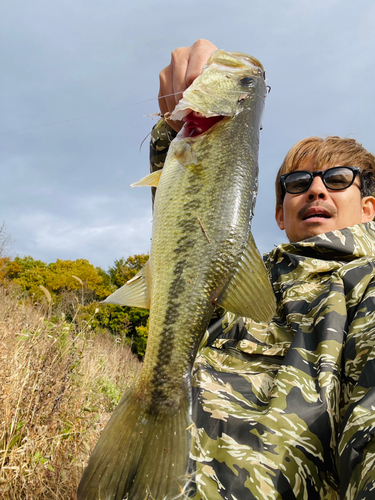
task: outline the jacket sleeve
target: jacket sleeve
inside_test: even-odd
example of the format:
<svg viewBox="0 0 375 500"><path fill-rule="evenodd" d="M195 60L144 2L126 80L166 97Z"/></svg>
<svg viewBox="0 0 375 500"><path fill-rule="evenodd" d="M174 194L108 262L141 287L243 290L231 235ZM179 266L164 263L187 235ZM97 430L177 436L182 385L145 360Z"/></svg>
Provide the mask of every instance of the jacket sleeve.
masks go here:
<svg viewBox="0 0 375 500"><path fill-rule="evenodd" d="M369 282L365 279L359 280L358 287L362 284L365 291L360 302L356 305L352 321L350 321L346 340L344 346L344 351L341 398L341 415L337 446L338 450L340 481L340 496L344 499L361 499L374 498L375 494L375 282L374 274ZM349 317L354 308L348 308ZM368 265L374 267L374 262Z"/></svg>
<svg viewBox="0 0 375 500"><path fill-rule="evenodd" d="M162 119L153 127L151 132L150 149L150 173L163 168L170 144L177 134L177 132L171 127ZM156 188L152 187L152 203L154 203Z"/></svg>

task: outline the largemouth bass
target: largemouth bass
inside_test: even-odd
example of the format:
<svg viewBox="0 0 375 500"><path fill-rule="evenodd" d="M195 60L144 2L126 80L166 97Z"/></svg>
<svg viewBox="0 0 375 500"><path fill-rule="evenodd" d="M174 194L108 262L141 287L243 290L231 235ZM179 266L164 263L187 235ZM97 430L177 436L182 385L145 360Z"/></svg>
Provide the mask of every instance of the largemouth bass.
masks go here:
<svg viewBox="0 0 375 500"><path fill-rule="evenodd" d="M185 125L171 145L163 171L151 174L135 185L157 186L154 209L152 246L148 264L130 281L105 301L111 303L150 308L148 346L142 370L134 385L123 397L104 430L84 472L79 488L78 500L110 499L155 500L173 499L184 492L187 482L187 464L190 444L191 402L190 372L199 345L217 304L235 313L267 323L273 315L275 300L261 257L255 246L250 230L257 189L259 133L266 92L263 68L257 60L245 54L215 51L203 72L185 92L171 118L185 121Z"/></svg>

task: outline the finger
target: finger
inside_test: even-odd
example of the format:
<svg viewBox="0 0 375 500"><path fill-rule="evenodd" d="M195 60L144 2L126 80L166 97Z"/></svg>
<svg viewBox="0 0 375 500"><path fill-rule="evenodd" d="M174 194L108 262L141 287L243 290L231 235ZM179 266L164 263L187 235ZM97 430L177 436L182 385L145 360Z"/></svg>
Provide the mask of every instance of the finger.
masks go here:
<svg viewBox="0 0 375 500"><path fill-rule="evenodd" d="M189 52L190 48L186 48L182 47L173 51L171 55L171 62L159 75L160 84L159 93L159 106L162 114L165 115L169 113L172 113L181 98L184 91L186 89L185 78L189 56ZM182 128L183 124L182 122L176 122L169 120L167 121L177 132Z"/></svg>
<svg viewBox="0 0 375 500"><path fill-rule="evenodd" d="M173 81L172 72L172 66L170 65L163 69L159 76L160 81L159 98L159 106L161 113L167 120L174 130L178 132L183 126L183 122L175 122L168 119L168 115L172 112L175 107L176 103L174 97Z"/></svg>
<svg viewBox="0 0 375 500"><path fill-rule="evenodd" d="M159 92L159 97L163 99L163 104L162 104L164 111L172 112L182 96L183 91L186 89L185 77L189 58L189 48L182 47L173 51L171 55L171 62L167 67L163 69L159 76L160 83Z"/></svg>
<svg viewBox="0 0 375 500"><path fill-rule="evenodd" d="M161 91L166 97L168 111L173 112L173 101L175 106L182 97L182 94L201 72L203 67L207 62L213 51L217 49L215 45L205 39L199 39L190 47L182 47L174 50L171 55L171 62L169 66L163 70L161 77L167 79L161 83ZM166 80L172 78L172 85ZM173 93L173 95L167 95Z"/></svg>
<svg viewBox="0 0 375 500"><path fill-rule="evenodd" d="M173 84L173 89L174 95L173 97L175 105L177 105L181 98L183 93L187 88L186 79L186 74L188 70L188 66L190 58L191 47L183 47L173 51L171 55L171 61Z"/></svg>
<svg viewBox="0 0 375 500"><path fill-rule="evenodd" d="M213 51L217 49L215 45L208 41L203 39L199 39L190 47L182 47L174 50L171 55L171 63L160 72L159 78L160 82L159 93L159 106L162 114L165 115L172 113L175 107L181 99L183 93L192 82L201 74L203 67L207 62ZM168 121L177 132L182 126L182 122L174 122Z"/></svg>
<svg viewBox="0 0 375 500"><path fill-rule="evenodd" d="M160 72L159 77L159 92L158 97L160 110L163 115L169 112L173 111L175 105L173 96L172 98L173 91L173 83L172 68L170 64Z"/></svg>
<svg viewBox="0 0 375 500"><path fill-rule="evenodd" d="M204 66L212 54L217 48L214 44L204 39L199 39L191 46L190 51L190 56L185 78L185 84L186 88L191 85L194 80L201 74Z"/></svg>

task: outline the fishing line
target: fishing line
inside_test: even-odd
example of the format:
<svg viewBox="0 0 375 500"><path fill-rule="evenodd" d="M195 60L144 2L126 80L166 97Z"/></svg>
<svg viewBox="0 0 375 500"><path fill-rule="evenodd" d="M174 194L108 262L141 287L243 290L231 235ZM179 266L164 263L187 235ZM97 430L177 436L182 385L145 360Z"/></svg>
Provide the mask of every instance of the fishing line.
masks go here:
<svg viewBox="0 0 375 500"><path fill-rule="evenodd" d="M154 101L160 99L158 97L152 98L147 100L141 101L116 108L111 110L98 113L91 115L86 115L78 117L62 120L36 125L15 129L0 132L0 135L3 134L22 131L27 130L44 127L57 124L87 119L101 116L119 111L130 107L149 102ZM182 93L183 92L178 92L170 94L159 97L162 98L167 97L175 95Z"/></svg>
<svg viewBox="0 0 375 500"><path fill-rule="evenodd" d="M65 123L93 118L116 112L130 107L168 97L183 93L182 91L153 98L119 107L111 110L98 113L91 115L85 115L83 116L50 122L38 125L29 126L21 128L8 130L0 132L0 135L4 134L45 127L58 124ZM250 92L230 91L233 93L248 93Z"/></svg>

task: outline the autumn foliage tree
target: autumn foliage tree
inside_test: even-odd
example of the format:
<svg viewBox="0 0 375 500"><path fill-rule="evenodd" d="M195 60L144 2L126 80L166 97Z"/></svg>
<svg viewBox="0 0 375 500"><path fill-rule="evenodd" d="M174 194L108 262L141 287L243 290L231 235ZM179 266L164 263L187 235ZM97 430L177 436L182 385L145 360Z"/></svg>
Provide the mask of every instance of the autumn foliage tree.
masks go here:
<svg viewBox="0 0 375 500"><path fill-rule="evenodd" d="M64 290L68 290L72 291L76 291L82 304L88 303L94 300L102 300L116 288L111 285L109 276L100 268L96 268L85 259L78 259L74 261L58 259L55 263L47 264L39 260L35 260L30 255L22 258L18 257L7 263L5 277L20 286L23 290L36 299L41 299L43 295L40 285L44 286L52 295L57 303Z"/></svg>
<svg viewBox="0 0 375 500"><path fill-rule="evenodd" d="M123 257L119 260L115 260L114 266L109 268L108 274L109 274L112 283L118 288L134 277L137 273L146 263L149 257L149 254L137 254L127 258Z"/></svg>
<svg viewBox="0 0 375 500"><path fill-rule="evenodd" d="M142 357L145 353L148 335L148 323L149 311L142 308L113 306L111 308L113 315L118 314L125 313L133 327L131 334L132 336L132 344L135 352L137 352ZM112 283L118 288L122 286L136 275L139 270L148 262L149 254L136 254L127 258L123 257L120 259L114 261L114 266L110 267L108 271Z"/></svg>
<svg viewBox="0 0 375 500"><path fill-rule="evenodd" d="M10 236L7 232L4 220L0 226L0 280L4 279L7 272L7 264L11 261L10 254L11 247L13 243Z"/></svg>
<svg viewBox="0 0 375 500"><path fill-rule="evenodd" d="M115 335L126 337L133 348L140 356L144 356L148 333L147 323L149 314L148 310L137 308L100 304L104 299L136 274L147 261L149 255L142 254L116 260L107 273L99 267L94 267L87 259L79 259L75 261L58 259L56 262L48 264L40 260L35 260L31 256L17 257L13 260L6 258L0 259L0 279L11 281L20 287L26 295L34 302L40 302L46 299L45 294L49 294L51 298L52 316L64 315L68 321L82 321L98 332L108 330Z"/></svg>

